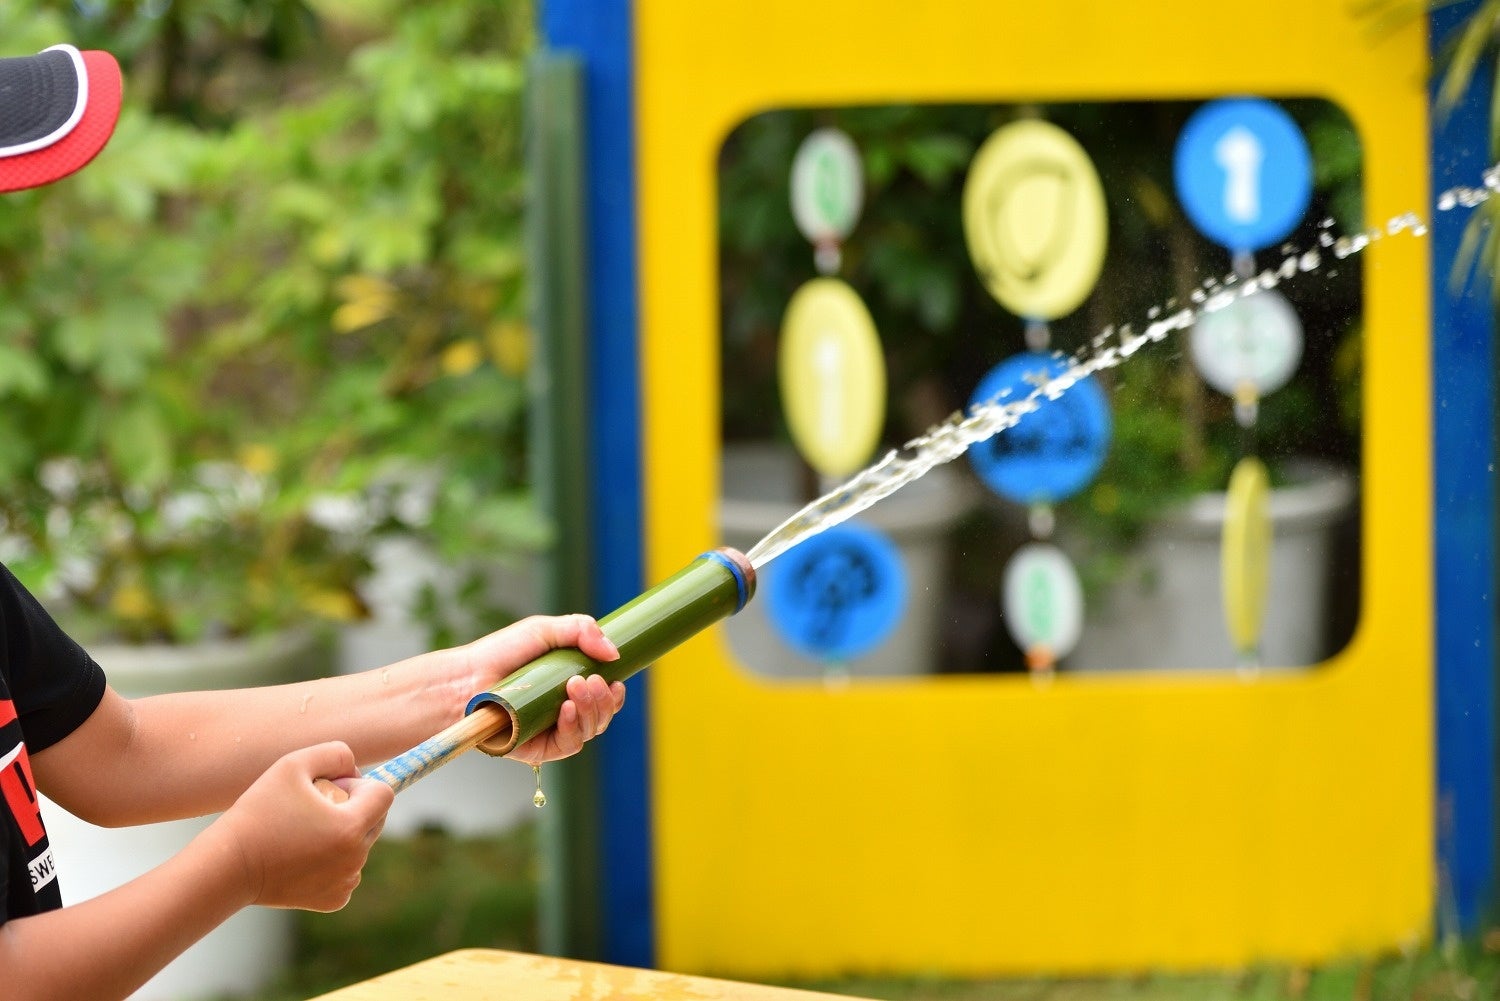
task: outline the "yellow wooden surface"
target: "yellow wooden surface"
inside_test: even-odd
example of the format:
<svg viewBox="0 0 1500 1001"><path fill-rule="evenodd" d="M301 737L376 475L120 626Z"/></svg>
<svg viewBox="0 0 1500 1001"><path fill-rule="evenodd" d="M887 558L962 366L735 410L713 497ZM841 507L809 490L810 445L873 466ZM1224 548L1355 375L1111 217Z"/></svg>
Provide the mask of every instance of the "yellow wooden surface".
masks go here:
<svg viewBox="0 0 1500 1001"><path fill-rule="evenodd" d="M313 1001L522 1001L600 1001L634 999L661 1001L816 1001L836 996L730 981L488 949L470 949L449 953L319 997Z"/></svg>
<svg viewBox="0 0 1500 1001"><path fill-rule="evenodd" d="M653 667L649 710L659 965L738 976L876 971L970 974L1233 966L1262 960L1310 961L1417 941L1428 929L1434 888L1429 333L1429 248L1422 239L1386 239L1341 266L1363 268L1365 286L1362 618L1352 642L1325 666L1244 680L1230 672L1061 675L1047 688L1015 675L854 682L844 688L759 678L736 663L717 629L694 640ZM1349 114L1361 137L1367 224L1429 207L1425 27L1418 19L1392 34L1374 34L1343 0L1015 3L966 0L778 0L704 5L700 0L637 0L636 42L646 576L657 581L715 543L720 428L715 162L721 142L744 119L768 108L872 103L1199 99L1242 94L1328 97Z"/></svg>

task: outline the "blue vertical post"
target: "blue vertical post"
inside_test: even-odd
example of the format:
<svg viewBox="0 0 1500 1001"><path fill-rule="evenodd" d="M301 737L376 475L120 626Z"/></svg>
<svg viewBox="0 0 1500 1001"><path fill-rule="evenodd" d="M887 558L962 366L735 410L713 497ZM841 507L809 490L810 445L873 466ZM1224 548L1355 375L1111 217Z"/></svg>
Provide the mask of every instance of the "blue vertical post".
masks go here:
<svg viewBox="0 0 1500 1001"><path fill-rule="evenodd" d="M1493 277L1481 267L1460 292L1451 289L1454 264L1470 210L1438 211L1431 210L1432 273L1436 649L1439 930L1445 934L1475 930L1492 899L1496 856L1495 791L1496 751L1494 487L1495 423ZM1431 171L1433 197L1454 186L1478 187L1489 162L1489 107L1493 76L1488 67L1477 75L1459 105L1443 120L1433 113ZM1435 8L1430 15L1430 48L1435 55L1453 30L1474 11L1477 2Z"/></svg>
<svg viewBox="0 0 1500 1001"><path fill-rule="evenodd" d="M577 55L584 72L586 210L591 310L588 332L591 397L591 520L595 551L593 612L600 615L630 600L642 590L640 442L633 39L633 6L630 0L543 0L540 22L542 40L549 48ZM654 965L655 949L649 782L646 737L647 676L632 678L626 708L592 750L597 764L596 802L599 857L598 960L644 968Z"/></svg>

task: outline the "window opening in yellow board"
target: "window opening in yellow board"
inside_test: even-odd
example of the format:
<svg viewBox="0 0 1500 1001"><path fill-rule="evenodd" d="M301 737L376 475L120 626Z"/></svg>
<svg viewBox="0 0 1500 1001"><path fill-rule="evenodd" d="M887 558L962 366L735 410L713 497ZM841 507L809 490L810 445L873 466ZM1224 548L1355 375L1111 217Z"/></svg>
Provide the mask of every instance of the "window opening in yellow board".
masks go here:
<svg viewBox="0 0 1500 1001"><path fill-rule="evenodd" d="M885 349L888 399L876 459L962 410L981 377L999 362L1024 350L1028 318L1011 314L987 291L965 244L961 196L971 163L987 138L1007 123L1038 117L1066 131L1095 163L1107 207L1107 249L1096 286L1070 313L1048 319L1052 348L1069 357L1129 343L1183 310L1197 311L1240 281L1231 252L1195 231L1174 190L1172 150L1185 122L1215 94L1202 99L1011 105L903 105L772 110L752 117L728 134L718 159L722 475L719 531L723 542L748 551L783 519L827 489L796 449L777 395L778 336L790 297L817 272L789 207L789 166L800 142L820 127L847 132L860 152L864 185L860 222L841 245L841 276L867 304ZM1108 401L1113 428L1104 467L1089 485L1056 505L1058 545L1077 566L1086 608L1076 645L1056 670L1234 669L1240 659L1225 624L1220 595L1224 489L1241 446L1234 398L1215 389L1193 367L1187 331L1178 331L1094 376ZM1317 176L1305 219L1281 242L1256 257L1296 312L1306 340L1295 371L1257 406L1257 452L1270 470L1275 537L1261 661L1267 668L1317 666L1346 646L1358 620L1362 365L1365 304L1361 258L1318 252L1342 235L1364 233L1362 148L1347 114L1324 99L1276 99L1307 138ZM897 542L908 581L902 618L879 647L844 664L849 675L1025 672L1027 659L1003 625L1002 571L1030 536L1027 509L988 490L965 458L936 467L858 517ZM772 677L818 678L823 668L780 636L762 601L726 624L731 652L741 667ZM776 561L770 563L761 587L775 588Z"/></svg>

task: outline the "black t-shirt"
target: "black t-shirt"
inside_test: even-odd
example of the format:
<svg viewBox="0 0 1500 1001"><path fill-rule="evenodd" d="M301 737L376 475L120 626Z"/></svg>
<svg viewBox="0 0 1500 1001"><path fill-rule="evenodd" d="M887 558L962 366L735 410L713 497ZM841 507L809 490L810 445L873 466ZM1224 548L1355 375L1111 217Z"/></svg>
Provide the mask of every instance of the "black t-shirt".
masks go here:
<svg viewBox="0 0 1500 1001"><path fill-rule="evenodd" d="M0 848L5 858L0 873L0 923L62 906L55 863L42 821L28 755L56 744L84 722L100 704L105 688L104 674L85 651L63 631L5 567L0 564Z"/></svg>

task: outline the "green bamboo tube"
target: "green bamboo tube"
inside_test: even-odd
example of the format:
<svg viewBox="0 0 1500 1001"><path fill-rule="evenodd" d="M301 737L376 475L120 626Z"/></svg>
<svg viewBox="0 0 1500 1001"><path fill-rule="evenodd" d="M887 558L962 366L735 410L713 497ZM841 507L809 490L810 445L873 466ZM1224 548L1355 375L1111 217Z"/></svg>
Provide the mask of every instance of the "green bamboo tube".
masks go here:
<svg viewBox="0 0 1500 1001"><path fill-rule="evenodd" d="M432 738L366 773L399 791L474 745L492 755L503 755L555 724L571 676L598 674L610 682L627 679L704 628L740 610L755 595L756 573L748 558L736 550L724 547L702 554L683 569L599 620L600 627L621 653L616 661L598 662L575 648L552 650L470 699L464 719Z"/></svg>

